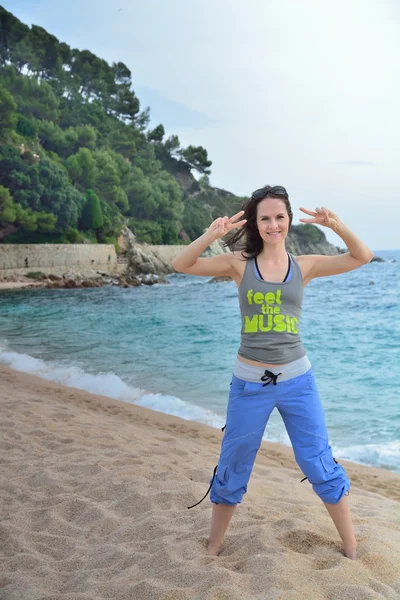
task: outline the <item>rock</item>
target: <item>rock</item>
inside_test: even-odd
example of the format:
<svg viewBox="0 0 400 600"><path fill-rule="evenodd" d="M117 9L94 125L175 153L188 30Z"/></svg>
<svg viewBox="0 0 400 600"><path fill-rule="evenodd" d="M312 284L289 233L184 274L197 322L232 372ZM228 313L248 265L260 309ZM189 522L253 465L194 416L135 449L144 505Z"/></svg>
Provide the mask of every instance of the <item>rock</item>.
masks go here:
<svg viewBox="0 0 400 600"><path fill-rule="evenodd" d="M62 280L62 277L58 276L59 275L49 274L47 277L48 280L53 281L58 281Z"/></svg>
<svg viewBox="0 0 400 600"><path fill-rule="evenodd" d="M125 281L130 285L128 286L136 287L141 285L141 280L138 278L134 276L125 276Z"/></svg>
<svg viewBox="0 0 400 600"><path fill-rule="evenodd" d="M87 280L83 280L80 284L80 287L85 288L103 287L105 285L104 284L103 280L96 280L91 279Z"/></svg>
<svg viewBox="0 0 400 600"><path fill-rule="evenodd" d="M73 279L66 279L64 282L64 287L69 289L73 289L78 287L78 286L77 282Z"/></svg>
<svg viewBox="0 0 400 600"><path fill-rule="evenodd" d="M136 275L143 274L154 274L152 273L165 274L171 273L174 271L169 262L164 259L158 251L149 244L144 244L138 243L134 234L130 231L128 227L124 227L120 237L118 239L118 243L122 251L128 260L128 270Z"/></svg>
<svg viewBox="0 0 400 600"><path fill-rule="evenodd" d="M382 263L387 262L384 259L378 256L374 256L370 262L377 262Z"/></svg>
<svg viewBox="0 0 400 600"><path fill-rule="evenodd" d="M62 281L49 281L45 287L49 289L60 289L65 287L65 283L64 280L60 280Z"/></svg>
<svg viewBox="0 0 400 600"><path fill-rule="evenodd" d="M229 276L217 276L207 281L209 282L206 283L212 283L225 282L232 281L232 278Z"/></svg>
<svg viewBox="0 0 400 600"><path fill-rule="evenodd" d="M229 248L225 247L222 240L218 239L213 242L205 251L202 256L206 257L210 257L230 252ZM204 232L206 231L205 229Z"/></svg>
<svg viewBox="0 0 400 600"><path fill-rule="evenodd" d="M142 284L145 285L165 284L169 284L170 282L165 278L161 276L154 274L147 274L145 275L139 277L139 278Z"/></svg>

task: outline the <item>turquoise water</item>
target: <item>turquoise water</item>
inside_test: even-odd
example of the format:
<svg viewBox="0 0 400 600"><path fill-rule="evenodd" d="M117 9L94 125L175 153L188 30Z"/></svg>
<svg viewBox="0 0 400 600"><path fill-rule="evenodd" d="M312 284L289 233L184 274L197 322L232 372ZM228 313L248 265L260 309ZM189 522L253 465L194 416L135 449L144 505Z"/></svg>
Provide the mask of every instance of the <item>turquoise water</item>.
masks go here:
<svg viewBox="0 0 400 600"><path fill-rule="evenodd" d="M218 427L223 425L232 368L239 344L240 318L235 283L209 284L207 278L173 274L170 285L124 289L114 287L74 290L35 290L5 291L0 294L0 361L16 369L37 374L56 381ZM301 332L303 341L312 364L325 409L330 439L336 457L388 468L400 472L400 406L398 389L399 369L399 311L400 251L377 252L389 262L370 264L351 273L313 281L306 287ZM279 415L275 410L268 425L265 439L290 444Z"/></svg>

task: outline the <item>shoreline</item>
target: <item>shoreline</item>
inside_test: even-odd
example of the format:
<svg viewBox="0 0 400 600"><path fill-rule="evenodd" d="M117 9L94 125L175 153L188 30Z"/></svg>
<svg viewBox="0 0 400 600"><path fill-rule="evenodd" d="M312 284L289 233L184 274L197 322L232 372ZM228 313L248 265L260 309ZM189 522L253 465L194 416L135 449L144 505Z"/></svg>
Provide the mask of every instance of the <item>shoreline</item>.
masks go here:
<svg viewBox="0 0 400 600"><path fill-rule="evenodd" d="M211 512L210 498L188 512L187 508L204 496L218 456L222 433L211 427L55 383L0 365L0 404L3 418L0 423L2 576L0 587L3 597L36 600L46 597L67 600L77 596L91 600L137 598L141 600L242 600L247 597L295 600L350 597L354 600L379 597L397 600L400 592L400 565L397 558L400 545L400 474L341 460L351 481L350 502L358 544L358 560L351 561L343 556L341 541L323 505L307 483L300 483L301 473L295 463L291 448L263 440L244 501L237 509L219 557L207 557L206 548Z"/></svg>
<svg viewBox="0 0 400 600"><path fill-rule="evenodd" d="M0 280L0 290L17 289L43 287L42 283L40 282L36 282L31 280L29 281L8 281Z"/></svg>
<svg viewBox="0 0 400 600"><path fill-rule="evenodd" d="M69 273L62 276L51 274L47 275L43 274L37 278L29 278L26 276L20 276L7 279L0 279L0 291L12 289L38 288L45 289L74 289L112 287L130 288L145 285L151 286L157 284L168 284L169 282L165 275L149 274L145 275L141 274L140 275L95 273L89 277L84 277L78 273Z"/></svg>
<svg viewBox="0 0 400 600"><path fill-rule="evenodd" d="M222 423L224 423L224 414L220 413L214 413L216 417L221 418L221 424L217 425L209 425L202 420L188 419L177 414L160 411L155 408L143 407L135 402L143 395L162 395L163 391L157 391L142 388L140 397L137 393L132 393L132 397L128 399L123 399L115 398L109 395L100 395L95 392L80 387L76 387L73 383L65 384L55 380L49 379L35 371L31 372L16 368L0 362L0 378L2 368L9 370L23 376L31 376L36 378L43 383L50 383L57 386L79 392L81 392L107 399L111 402L115 402L122 403L123 406L134 406L141 410L146 410L156 414L177 419L185 423L190 424L209 427L215 433L220 431ZM352 465L394 474L400 476L400 472L388 466L362 463L352 459L338 458L339 462ZM262 439L262 443L272 444L290 451L290 457L293 457L292 446L272 439L266 440ZM127 385L122 378L120 380L123 385ZM296 469L297 465L293 462Z"/></svg>
<svg viewBox="0 0 400 600"><path fill-rule="evenodd" d="M23 388L32 386L48 393L52 391L58 395L67 396L77 406L82 406L81 402L90 403L97 403L100 409L109 408L113 405L116 411L126 409L129 413L133 413L138 420L146 422L153 420L174 429L179 426L182 431L187 428L191 433L195 430L214 439L223 440L219 429L206 424L172 415L110 397L92 393L81 389L48 380L37 375L13 369L0 363L0 379L12 380L16 387L20 378ZM400 502L400 474L387 468L361 464L343 459L338 460L346 470L362 471L363 476L368 478L365 482L368 489L376 490L375 480L384 474L388 476L398 488L395 492L395 499ZM260 451L270 448L284 463L284 467L296 469L301 479L304 475L299 469L294 459L292 448L281 443L263 440ZM0 385L0 401L2 396ZM356 478L358 482L358 473Z"/></svg>

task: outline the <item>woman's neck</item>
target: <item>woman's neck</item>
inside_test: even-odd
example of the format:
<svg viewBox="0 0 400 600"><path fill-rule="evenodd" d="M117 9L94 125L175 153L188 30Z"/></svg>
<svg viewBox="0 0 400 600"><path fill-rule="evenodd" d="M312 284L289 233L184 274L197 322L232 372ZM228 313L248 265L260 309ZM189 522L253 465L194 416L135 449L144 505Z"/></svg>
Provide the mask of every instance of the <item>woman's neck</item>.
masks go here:
<svg viewBox="0 0 400 600"><path fill-rule="evenodd" d="M258 256L259 259L266 263L275 264L282 262L287 260L287 253L284 242L283 244L271 246L264 245L264 248Z"/></svg>

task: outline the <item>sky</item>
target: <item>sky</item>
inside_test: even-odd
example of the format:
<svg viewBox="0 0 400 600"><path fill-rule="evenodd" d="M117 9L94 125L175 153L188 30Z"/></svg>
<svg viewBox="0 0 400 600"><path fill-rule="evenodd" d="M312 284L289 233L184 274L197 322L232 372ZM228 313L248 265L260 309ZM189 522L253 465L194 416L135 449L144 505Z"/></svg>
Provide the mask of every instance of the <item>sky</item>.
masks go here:
<svg viewBox="0 0 400 600"><path fill-rule="evenodd" d="M133 88L143 108L150 107L152 126L162 122L168 134L177 134L183 146L200 145L206 148L212 164L211 184L245 197L264 184L285 186L289 193L296 224L302 215L298 208L328 207L373 250L400 248L400 198L397 186L400 182L400 2L396 0L338 0L329 3L318 0L72 0L6 0L1 4L28 25L40 25L70 46L91 51L109 62L123 61L132 72ZM324 229L328 240L339 246L346 245L330 230Z"/></svg>

